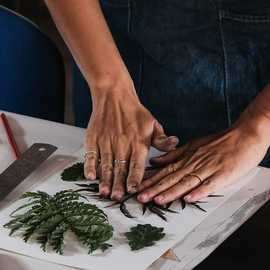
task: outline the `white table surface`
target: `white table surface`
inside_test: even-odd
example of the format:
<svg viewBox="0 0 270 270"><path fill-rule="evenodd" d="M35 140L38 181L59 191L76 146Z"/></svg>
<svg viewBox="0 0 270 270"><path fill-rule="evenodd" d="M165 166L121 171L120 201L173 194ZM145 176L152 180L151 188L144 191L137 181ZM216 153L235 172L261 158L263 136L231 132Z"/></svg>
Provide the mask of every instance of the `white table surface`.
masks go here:
<svg viewBox="0 0 270 270"><path fill-rule="evenodd" d="M202 222L183 240L172 248L180 261L178 262L162 258L157 261L155 265L150 266L147 270L192 269L206 258L210 254L229 236L236 230L262 206L269 198L270 180L270 170L265 168L259 168L257 176L246 184L235 193L228 200L212 213ZM85 130L81 128L33 118L6 112L7 118L12 130L19 149L23 153L28 147L37 142L49 143L58 146L57 153L53 154L53 157L50 162L54 162L56 166L71 156L83 147L83 139ZM62 270L69 270L74 268L48 262L10 252L6 250L0 249L0 270L43 270L47 269ZM0 171L2 171L15 160L2 127L0 127ZM16 190L21 193L25 191L23 185L20 184ZM46 173L46 166L42 164L39 173ZM1 155L2 151L6 155Z"/></svg>

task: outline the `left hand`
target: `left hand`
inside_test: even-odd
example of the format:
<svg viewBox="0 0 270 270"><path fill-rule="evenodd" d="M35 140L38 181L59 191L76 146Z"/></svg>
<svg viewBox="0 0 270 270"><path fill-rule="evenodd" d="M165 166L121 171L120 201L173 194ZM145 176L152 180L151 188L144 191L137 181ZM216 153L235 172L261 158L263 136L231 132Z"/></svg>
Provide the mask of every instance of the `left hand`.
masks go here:
<svg viewBox="0 0 270 270"><path fill-rule="evenodd" d="M232 126L218 133L193 140L180 148L171 151L159 157L152 158L150 162L153 166L157 166L161 167L170 164L162 169L156 174L142 183L139 190L138 200L144 203L153 200L158 204L162 205L184 196L185 202L194 202L206 197L211 194L218 191L223 188L231 185L241 179L260 163L267 151L268 145L260 133L256 132L252 129L247 121L238 121Z"/></svg>

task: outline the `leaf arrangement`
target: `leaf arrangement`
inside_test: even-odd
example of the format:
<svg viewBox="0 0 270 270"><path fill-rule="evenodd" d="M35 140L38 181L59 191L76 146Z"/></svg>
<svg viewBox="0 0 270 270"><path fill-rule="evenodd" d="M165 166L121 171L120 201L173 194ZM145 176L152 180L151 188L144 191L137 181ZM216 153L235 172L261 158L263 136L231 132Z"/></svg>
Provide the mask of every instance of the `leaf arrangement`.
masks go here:
<svg viewBox="0 0 270 270"><path fill-rule="evenodd" d="M100 201L114 202L104 207L106 208L111 207L116 205L120 205L120 210L126 217L131 218L137 218L134 216L129 212L125 203L129 199L137 196L137 193L133 194L125 194L121 199L117 201L113 201L109 196L105 197L101 196L99 193L99 188L97 183L91 183L87 184L75 184L83 188L77 190L77 192L87 191L90 192L90 196L97 199ZM166 206L157 204L153 201L151 201L147 203L143 203L137 202L143 205L142 214L143 215L145 214L147 210L148 210L154 214L155 214L165 221L167 221L166 214L166 213L170 212L171 213L179 213L179 212L171 210L170 207L172 206L173 202L168 203ZM199 201L195 203L187 203L182 199L184 198L180 198L181 206L182 210L184 210L187 204L196 208L197 209L201 211L206 212L206 210L202 208L199 204L202 203L206 203L206 201ZM221 197L224 195L210 195L207 197Z"/></svg>
<svg viewBox="0 0 270 270"><path fill-rule="evenodd" d="M61 179L65 181L74 181L81 180L85 179L84 172L84 163L77 163L65 169L61 175ZM143 216L147 209L151 212L157 215L165 221L167 221L166 216L166 212L179 213L170 209L173 202L170 203L165 206L157 204L153 201L146 203L142 203L143 207ZM91 192L92 197L95 197L100 200L112 201L109 196L107 197L103 197L100 195L98 195L99 191L99 185L96 183L92 183L88 184L75 184L83 188L78 190L78 192L85 191ZM106 206L109 207L119 204L120 206L120 210L126 217L131 218L137 218L131 214L128 210L125 203L129 199L137 195L137 193L134 194L127 194L122 197L119 201L115 201L111 205ZM200 201L193 203L188 203L189 205L194 207L199 210L206 212L199 204L201 203L205 203L205 201ZM183 211L187 203L182 199L184 198L179 198L181 205ZM222 195L211 195L208 197L222 197Z"/></svg>
<svg viewBox="0 0 270 270"><path fill-rule="evenodd" d="M126 232L125 235L129 241L129 245L130 245L132 251L138 250L143 248L145 247L149 247L154 245L156 241L158 241L164 238L165 234L163 231L165 229L153 226L149 224L145 224L145 225L138 224L136 227L132 227L130 231L131 232Z"/></svg>
<svg viewBox="0 0 270 270"><path fill-rule="evenodd" d="M113 235L113 227L108 223L108 218L104 212L96 206L94 205L79 201L80 198L87 199L75 191L71 190L65 190L59 192L52 196L43 191L29 192L20 196L20 199L29 198L29 201L34 200L15 210L11 215L20 210L27 207L31 207L31 209L20 215L16 215L12 220L3 226L11 229L10 236L20 230L24 230L23 239L26 243L32 236L37 235L37 240L41 245L41 247L45 252L50 245L56 253L63 254L64 252L64 239L67 231L69 230L76 234L81 242L88 247L88 254L89 254L98 249L105 250L111 246L110 244L106 243Z"/></svg>

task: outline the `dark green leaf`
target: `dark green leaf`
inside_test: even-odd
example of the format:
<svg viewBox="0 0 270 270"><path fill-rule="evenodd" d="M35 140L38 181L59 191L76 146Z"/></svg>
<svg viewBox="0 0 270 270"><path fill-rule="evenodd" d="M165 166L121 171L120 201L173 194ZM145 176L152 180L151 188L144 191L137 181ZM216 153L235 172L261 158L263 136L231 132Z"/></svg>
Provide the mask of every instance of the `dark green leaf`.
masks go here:
<svg viewBox="0 0 270 270"><path fill-rule="evenodd" d="M125 235L129 241L129 245L130 245L132 251L141 249L145 247L154 246L155 242L160 240L164 238L165 234L166 233L162 233L164 229L165 228L158 228L149 224L143 225L139 224L135 227L132 227L130 231L131 232L126 232Z"/></svg>
<svg viewBox="0 0 270 270"><path fill-rule="evenodd" d="M61 175L61 179L65 181L75 181L79 180L86 179L85 175L84 174L84 164L85 163L81 162L73 165L72 166L65 169L63 171Z"/></svg>

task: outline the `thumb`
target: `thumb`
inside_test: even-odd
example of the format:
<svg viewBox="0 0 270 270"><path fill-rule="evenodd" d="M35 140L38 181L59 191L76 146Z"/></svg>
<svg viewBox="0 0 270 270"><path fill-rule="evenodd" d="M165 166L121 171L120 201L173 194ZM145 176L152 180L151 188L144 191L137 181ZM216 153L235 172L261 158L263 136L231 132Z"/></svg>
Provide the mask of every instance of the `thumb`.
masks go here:
<svg viewBox="0 0 270 270"><path fill-rule="evenodd" d="M151 145L157 149L161 151L162 151L166 152L171 150L179 143L179 139L175 136L173 136L167 137L164 132L163 127L156 121L154 125L153 135L152 137L152 141Z"/></svg>

